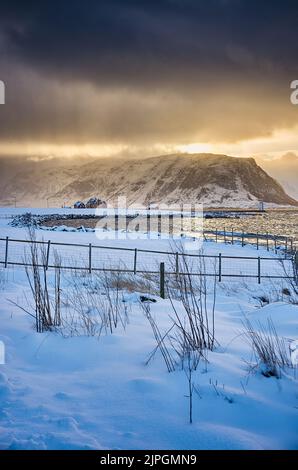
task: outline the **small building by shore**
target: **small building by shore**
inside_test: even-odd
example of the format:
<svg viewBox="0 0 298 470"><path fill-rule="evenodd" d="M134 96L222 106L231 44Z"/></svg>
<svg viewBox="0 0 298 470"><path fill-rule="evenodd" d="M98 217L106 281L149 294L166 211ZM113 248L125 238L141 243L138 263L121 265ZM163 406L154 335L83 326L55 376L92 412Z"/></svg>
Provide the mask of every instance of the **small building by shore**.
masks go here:
<svg viewBox="0 0 298 470"><path fill-rule="evenodd" d="M74 207L76 209L82 209L86 208L86 204L85 206L84 202L80 201L76 201L78 202L75 202Z"/></svg>
<svg viewBox="0 0 298 470"><path fill-rule="evenodd" d="M74 204L74 208L77 209L82 209L89 208L87 209L100 208L106 208L107 206L106 202L96 197L92 197L85 203L82 201L78 201Z"/></svg>

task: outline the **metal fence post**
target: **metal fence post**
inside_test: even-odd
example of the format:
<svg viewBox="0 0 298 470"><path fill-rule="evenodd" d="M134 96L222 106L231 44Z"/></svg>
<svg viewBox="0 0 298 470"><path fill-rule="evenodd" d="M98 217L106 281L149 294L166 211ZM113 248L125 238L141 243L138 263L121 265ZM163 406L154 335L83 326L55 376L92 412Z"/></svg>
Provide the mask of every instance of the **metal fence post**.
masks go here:
<svg viewBox="0 0 298 470"><path fill-rule="evenodd" d="M92 245L93 244L89 243L89 273L93 272L92 271Z"/></svg>
<svg viewBox="0 0 298 470"><path fill-rule="evenodd" d="M259 235L257 232L257 239L256 237L257 243L257 250L259 250Z"/></svg>
<svg viewBox="0 0 298 470"><path fill-rule="evenodd" d="M275 255L277 252L277 240L275 235L274 237L274 245Z"/></svg>
<svg viewBox="0 0 298 470"><path fill-rule="evenodd" d="M137 248L135 248L134 255L134 274L136 274L137 270Z"/></svg>
<svg viewBox="0 0 298 470"><path fill-rule="evenodd" d="M130 218L129 216L126 211L125 218L125 229L127 232L129 228Z"/></svg>
<svg viewBox="0 0 298 470"><path fill-rule="evenodd" d="M177 251L175 255L176 269L176 273L178 276L179 272L179 254Z"/></svg>
<svg viewBox="0 0 298 470"><path fill-rule="evenodd" d="M46 263L46 270L48 270L49 262L50 250L51 242L52 241L48 240L47 247Z"/></svg>
<svg viewBox="0 0 298 470"><path fill-rule="evenodd" d="M226 230L224 227L224 242L226 245Z"/></svg>
<svg viewBox="0 0 298 470"><path fill-rule="evenodd" d="M216 228L215 236L216 238L216 244L218 241L218 229Z"/></svg>
<svg viewBox="0 0 298 470"><path fill-rule="evenodd" d="M191 204L191 233L195 232L195 209L193 204Z"/></svg>
<svg viewBox="0 0 298 470"><path fill-rule="evenodd" d="M222 255L220 252L218 256L219 260L219 282L223 281L222 280Z"/></svg>
<svg viewBox="0 0 298 470"><path fill-rule="evenodd" d="M232 227L231 234L231 243L234 244L234 230Z"/></svg>
<svg viewBox="0 0 298 470"><path fill-rule="evenodd" d="M173 238L174 224L174 216L173 214L169 214L169 234L170 238Z"/></svg>
<svg viewBox="0 0 298 470"><path fill-rule="evenodd" d="M267 231L266 233L266 243L267 251L269 251L269 235Z"/></svg>
<svg viewBox="0 0 298 470"><path fill-rule="evenodd" d="M258 257L258 284L262 283L261 282L261 259L262 258Z"/></svg>
<svg viewBox="0 0 298 470"><path fill-rule="evenodd" d="M115 238L118 239L119 237L119 220L118 207L117 209L117 213L115 215Z"/></svg>
<svg viewBox="0 0 298 470"><path fill-rule="evenodd" d="M6 239L5 252L5 268L7 268L8 262L8 246L9 238L7 235Z"/></svg>
<svg viewBox="0 0 298 470"><path fill-rule="evenodd" d="M244 232L242 230L241 242L243 248L244 245Z"/></svg>
<svg viewBox="0 0 298 470"><path fill-rule="evenodd" d="M160 297L163 299L165 299L165 266L164 262L161 262L160 265Z"/></svg>
<svg viewBox="0 0 298 470"><path fill-rule="evenodd" d="M298 251L296 251L293 258L294 260L294 280L297 286L298 284Z"/></svg>
<svg viewBox="0 0 298 470"><path fill-rule="evenodd" d="M180 237L184 232L184 219L183 206L181 207L180 220Z"/></svg>
<svg viewBox="0 0 298 470"><path fill-rule="evenodd" d="M161 213L158 213L158 234L161 234L162 229L161 222Z"/></svg>

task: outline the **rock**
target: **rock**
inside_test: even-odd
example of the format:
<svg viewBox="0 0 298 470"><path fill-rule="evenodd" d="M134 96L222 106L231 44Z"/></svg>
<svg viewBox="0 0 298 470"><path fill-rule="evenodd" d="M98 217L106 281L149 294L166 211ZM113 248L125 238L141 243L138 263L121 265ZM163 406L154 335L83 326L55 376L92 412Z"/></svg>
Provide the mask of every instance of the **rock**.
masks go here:
<svg viewBox="0 0 298 470"><path fill-rule="evenodd" d="M156 299L152 298L142 295L140 296L140 300L142 303L146 302L155 303L157 302Z"/></svg>

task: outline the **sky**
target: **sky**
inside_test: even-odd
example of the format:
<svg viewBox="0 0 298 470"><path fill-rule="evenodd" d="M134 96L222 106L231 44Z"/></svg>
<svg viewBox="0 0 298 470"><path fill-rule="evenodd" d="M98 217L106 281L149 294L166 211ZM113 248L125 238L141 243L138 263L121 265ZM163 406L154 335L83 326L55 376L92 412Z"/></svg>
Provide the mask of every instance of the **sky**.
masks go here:
<svg viewBox="0 0 298 470"><path fill-rule="evenodd" d="M176 151L225 153L240 156L281 154L288 151L298 151L298 107L290 103L291 82L298 79L298 5L296 0L127 0L25 1L1 0L0 11L0 78L5 84L5 105L0 105L0 155L55 155L64 156L128 154L156 154Z"/></svg>

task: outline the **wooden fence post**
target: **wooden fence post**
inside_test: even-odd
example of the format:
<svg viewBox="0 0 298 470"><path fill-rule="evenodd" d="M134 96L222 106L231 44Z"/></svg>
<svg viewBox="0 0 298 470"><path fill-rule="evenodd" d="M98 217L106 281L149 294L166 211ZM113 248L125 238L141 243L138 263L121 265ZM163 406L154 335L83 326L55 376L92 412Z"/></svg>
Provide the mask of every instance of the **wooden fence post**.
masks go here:
<svg viewBox="0 0 298 470"><path fill-rule="evenodd" d="M89 243L89 273L93 272L92 271L92 245L93 244Z"/></svg>
<svg viewBox="0 0 298 470"><path fill-rule="evenodd" d="M267 251L269 251L269 235L267 231L266 233L266 243Z"/></svg>
<svg viewBox="0 0 298 470"><path fill-rule="evenodd" d="M244 233L242 229L242 231L241 242L243 248L244 244Z"/></svg>
<svg viewBox="0 0 298 470"><path fill-rule="evenodd" d="M134 255L134 274L136 274L137 270L137 248L135 248Z"/></svg>
<svg viewBox="0 0 298 470"><path fill-rule="evenodd" d="M164 262L161 262L160 265L160 297L163 299L165 299L165 266Z"/></svg>
<svg viewBox="0 0 298 470"><path fill-rule="evenodd" d="M261 282L261 259L262 258L258 257L258 284L262 283Z"/></svg>
<svg viewBox="0 0 298 470"><path fill-rule="evenodd" d="M232 227L231 234L231 242L233 246L234 243L234 230Z"/></svg>
<svg viewBox="0 0 298 470"><path fill-rule="evenodd" d="M223 281L222 280L222 255L220 252L218 256L219 258L219 282Z"/></svg>
<svg viewBox="0 0 298 470"><path fill-rule="evenodd" d="M257 233L257 239L256 237L257 243L257 250L259 250L259 233Z"/></svg>
<svg viewBox="0 0 298 470"><path fill-rule="evenodd" d="M46 263L46 270L48 270L49 262L50 250L51 242L52 241L48 240L47 247Z"/></svg>
<svg viewBox="0 0 298 470"><path fill-rule="evenodd" d="M8 262L8 246L9 238L7 235L6 239L5 252L5 268L7 268Z"/></svg>

